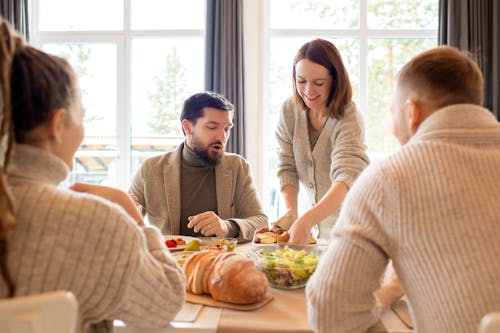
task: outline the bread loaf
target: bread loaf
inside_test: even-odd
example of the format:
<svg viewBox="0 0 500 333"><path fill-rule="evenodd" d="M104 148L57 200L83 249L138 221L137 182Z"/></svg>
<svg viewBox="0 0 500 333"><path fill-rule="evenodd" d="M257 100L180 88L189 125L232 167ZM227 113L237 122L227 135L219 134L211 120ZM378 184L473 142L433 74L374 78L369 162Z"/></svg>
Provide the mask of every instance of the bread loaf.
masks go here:
<svg viewBox="0 0 500 333"><path fill-rule="evenodd" d="M186 276L186 290L194 294L200 294L209 293L215 300L239 304L249 304L261 301L265 296L268 290L268 281L264 273L258 271L251 260L239 254L232 252L221 253L217 251L202 251L193 255L183 264L183 269Z"/></svg>
<svg viewBox="0 0 500 333"><path fill-rule="evenodd" d="M264 273L258 271L250 259L237 255L225 259L219 262L214 268L210 276L209 289L210 293L214 299L226 302L241 304L249 304L257 302L263 299L267 292L268 288L268 281Z"/></svg>

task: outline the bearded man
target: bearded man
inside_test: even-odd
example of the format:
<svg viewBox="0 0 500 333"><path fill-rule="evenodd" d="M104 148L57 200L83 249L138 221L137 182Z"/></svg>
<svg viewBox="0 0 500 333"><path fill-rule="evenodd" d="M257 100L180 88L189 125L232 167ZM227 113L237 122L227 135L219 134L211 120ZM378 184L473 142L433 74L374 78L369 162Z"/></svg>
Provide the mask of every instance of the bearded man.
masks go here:
<svg viewBox="0 0 500 333"><path fill-rule="evenodd" d="M234 107L224 96L213 92L202 92L189 97L184 103L180 119L185 139L175 150L162 155L149 158L144 161L134 177L130 191L136 201L142 208L142 215L147 214L148 221L161 229L164 234L170 234L192 236L203 236L234 237L242 241L248 241L252 239L255 230L267 226L268 222L250 175L249 163L239 155L224 152L233 125Z"/></svg>

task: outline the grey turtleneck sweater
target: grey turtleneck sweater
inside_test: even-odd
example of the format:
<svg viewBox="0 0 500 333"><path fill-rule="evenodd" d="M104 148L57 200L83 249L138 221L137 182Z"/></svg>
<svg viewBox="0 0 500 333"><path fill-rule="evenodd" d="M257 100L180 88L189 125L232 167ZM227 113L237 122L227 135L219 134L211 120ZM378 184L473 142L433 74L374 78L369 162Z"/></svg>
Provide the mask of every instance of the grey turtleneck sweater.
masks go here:
<svg viewBox="0 0 500 333"><path fill-rule="evenodd" d="M205 236L199 232L195 233L193 229L187 227L189 216L193 216L208 211L212 211L218 215L217 208L216 188L215 173L215 167L205 163L195 154L196 153L185 144L182 151L181 166L181 200L180 223L180 234L191 236ZM237 237L239 233L239 229L237 225L229 220L222 220L227 225L229 232L228 237Z"/></svg>

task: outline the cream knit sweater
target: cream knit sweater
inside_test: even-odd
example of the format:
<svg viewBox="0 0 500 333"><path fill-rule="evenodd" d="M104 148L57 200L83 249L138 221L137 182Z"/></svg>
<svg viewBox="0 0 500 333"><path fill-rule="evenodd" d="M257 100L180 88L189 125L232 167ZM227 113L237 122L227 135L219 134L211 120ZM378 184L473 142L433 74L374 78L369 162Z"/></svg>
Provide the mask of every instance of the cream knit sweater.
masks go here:
<svg viewBox="0 0 500 333"><path fill-rule="evenodd" d="M362 117L354 103L348 104L342 119L328 118L318 138L313 150L311 150L308 128L307 111L296 107L289 98L283 104L276 132L276 137L279 144L279 155L278 176L280 180L280 186L292 185L299 189L299 180L308 194L310 206L316 204L325 194L334 182L344 182L349 188L369 162L364 141L364 127ZM328 238L332 226L337 218L337 213L319 223L320 238Z"/></svg>
<svg viewBox="0 0 500 333"><path fill-rule="evenodd" d="M17 296L62 289L71 291L77 298L79 305L79 332L108 332L112 330L111 319L119 319L131 325L139 327L158 328L167 326L184 303L184 278L182 272L165 247L158 229L151 227L141 228L118 206L95 196L75 192L56 187L68 174L68 168L62 161L53 155L32 146L17 145L14 158L9 168L8 181L12 188L17 206L17 218L15 230L8 235L10 249L8 260L17 288ZM5 285L3 280L0 284L0 297L5 297Z"/></svg>
<svg viewBox="0 0 500 333"><path fill-rule="evenodd" d="M332 232L332 240L317 269L306 288L309 319L317 332L362 332L375 323L379 314L373 294L389 258L393 260L394 266L409 301L417 332L434 333L475 333L481 318L488 312L500 310L500 215L500 125L489 111L476 106L463 104L441 109L426 119L410 142L386 160L371 166L361 175L348 194L336 225Z"/></svg>

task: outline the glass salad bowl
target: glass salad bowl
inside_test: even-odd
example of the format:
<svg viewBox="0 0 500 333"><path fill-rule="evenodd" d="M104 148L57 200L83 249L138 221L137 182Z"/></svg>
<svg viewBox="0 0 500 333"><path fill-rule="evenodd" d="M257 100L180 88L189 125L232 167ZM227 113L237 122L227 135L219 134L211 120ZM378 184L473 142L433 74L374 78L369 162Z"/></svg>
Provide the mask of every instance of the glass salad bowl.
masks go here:
<svg viewBox="0 0 500 333"><path fill-rule="evenodd" d="M276 288L285 289L294 289L304 287L312 274L313 274L320 259L320 256L326 247L317 245L295 246L288 245L286 246L275 245L262 245L252 248L249 255L257 268L265 274L271 286Z"/></svg>

